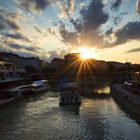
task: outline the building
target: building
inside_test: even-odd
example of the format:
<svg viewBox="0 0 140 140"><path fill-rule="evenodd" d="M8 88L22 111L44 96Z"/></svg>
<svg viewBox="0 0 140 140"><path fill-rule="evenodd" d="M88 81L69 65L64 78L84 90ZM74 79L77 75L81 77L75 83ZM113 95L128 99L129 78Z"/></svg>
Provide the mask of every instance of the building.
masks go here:
<svg viewBox="0 0 140 140"><path fill-rule="evenodd" d="M65 63L64 59L56 58L54 58L51 62L51 66L57 69L59 69L63 68Z"/></svg>
<svg viewBox="0 0 140 140"><path fill-rule="evenodd" d="M28 58L22 57L18 55L11 53L0 52L0 58L1 58L5 61L11 63L12 63L21 68L26 69L26 67L30 66L35 68L37 71L41 71L43 64L43 62L39 59L34 57L30 57Z"/></svg>
<svg viewBox="0 0 140 140"><path fill-rule="evenodd" d="M65 56L65 64L68 65L77 61L80 59L80 53L71 53L66 55Z"/></svg>

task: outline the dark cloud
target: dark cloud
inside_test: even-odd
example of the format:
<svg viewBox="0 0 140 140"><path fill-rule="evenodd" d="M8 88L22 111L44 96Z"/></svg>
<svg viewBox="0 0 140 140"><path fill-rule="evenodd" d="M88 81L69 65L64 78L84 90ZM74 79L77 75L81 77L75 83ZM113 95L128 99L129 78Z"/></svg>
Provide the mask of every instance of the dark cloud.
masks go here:
<svg viewBox="0 0 140 140"><path fill-rule="evenodd" d="M135 39L140 39L140 22L130 22L128 23L120 29L115 32L115 37L116 35L117 39L115 43L115 44L119 44L124 43L130 40Z"/></svg>
<svg viewBox="0 0 140 140"><path fill-rule="evenodd" d="M0 9L0 29L4 29L8 27L9 27L14 30L19 30L20 28L21 27L17 24L16 20L17 16L16 13L11 13L7 11L4 9Z"/></svg>
<svg viewBox="0 0 140 140"><path fill-rule="evenodd" d="M0 30L4 29L5 27L5 25L1 23L0 24Z"/></svg>
<svg viewBox="0 0 140 140"><path fill-rule="evenodd" d="M36 31L42 35L47 37L48 36L46 32L46 29L44 28L42 28L36 25L34 26L33 26Z"/></svg>
<svg viewBox="0 0 140 140"><path fill-rule="evenodd" d="M17 50L25 50L31 52L37 52L38 50L38 48L30 46L26 47L28 46L21 45L13 42L8 41L10 42L6 41L5 44L9 46L9 47L13 49L13 48Z"/></svg>
<svg viewBox="0 0 140 140"><path fill-rule="evenodd" d="M16 23L17 22L12 19L8 18L7 18L6 22L11 28L15 30L19 30L20 28L20 26Z"/></svg>
<svg viewBox="0 0 140 140"><path fill-rule="evenodd" d="M45 9L46 7L50 6L54 6L58 8L59 10L58 16L59 15L61 17L68 17L72 15L75 8L75 5L74 0L59 0L61 1L55 0L14 0L15 2L25 8L27 11L31 12L35 13L33 12L38 12Z"/></svg>
<svg viewBox="0 0 140 140"><path fill-rule="evenodd" d="M42 30L37 26L34 26L34 28L38 33L42 34Z"/></svg>
<svg viewBox="0 0 140 140"><path fill-rule="evenodd" d="M64 41L72 44L76 44L77 42L77 32L69 32L69 31L65 29L65 24L61 22L60 25L61 23L59 30L60 34L64 40Z"/></svg>
<svg viewBox="0 0 140 140"><path fill-rule="evenodd" d="M103 11L104 5L102 2L102 0L95 0L91 2L86 8L82 9L81 9L80 13L82 17L82 20L84 25L84 29L85 31L96 30L99 26L107 21L108 17L108 15Z"/></svg>
<svg viewBox="0 0 140 140"><path fill-rule="evenodd" d="M113 29L111 28L104 33L107 35L109 35L113 33Z"/></svg>
<svg viewBox="0 0 140 140"><path fill-rule="evenodd" d="M5 27L5 20L4 16L0 14L0 30L4 29Z"/></svg>
<svg viewBox="0 0 140 140"><path fill-rule="evenodd" d="M119 8L122 2L122 0L115 0L115 2L112 2L112 4L111 9L114 10L115 8L115 10Z"/></svg>
<svg viewBox="0 0 140 140"><path fill-rule="evenodd" d="M75 20L72 18L70 18L70 22L71 22L75 29L75 31L71 32L70 32L65 29L65 25L61 23L60 28L60 33L63 39L68 42L72 44L72 45L74 44L78 46L79 45L84 44L90 46L95 46L95 44L99 44L101 37L99 34L99 32L97 31L100 26L105 23L108 19L108 14L107 14L103 11L104 5L102 2L102 0L93 0L95 1L91 1L88 6L85 7L87 8L82 8L80 11L81 18Z"/></svg>
<svg viewBox="0 0 140 140"><path fill-rule="evenodd" d="M140 46L139 48L135 48L127 51L126 53L131 53L140 52Z"/></svg>
<svg viewBox="0 0 140 140"><path fill-rule="evenodd" d="M33 12L42 10L46 8L46 6L50 5L50 4L49 0L14 0L16 3L21 5L28 11Z"/></svg>
<svg viewBox="0 0 140 140"><path fill-rule="evenodd" d="M114 16L113 21L114 25L118 25L122 20L122 17L119 15L115 17Z"/></svg>
<svg viewBox="0 0 140 140"><path fill-rule="evenodd" d="M121 15L126 15L130 12L123 12L121 13L119 14Z"/></svg>
<svg viewBox="0 0 140 140"><path fill-rule="evenodd" d="M79 19L75 20L72 18L71 17L70 21L74 26L75 30L79 32L82 32L83 28L83 25Z"/></svg>
<svg viewBox="0 0 140 140"><path fill-rule="evenodd" d="M13 34L8 33L6 34L5 32L4 36L7 37L15 39L18 39L29 42L31 41L26 37L23 35L19 33Z"/></svg>

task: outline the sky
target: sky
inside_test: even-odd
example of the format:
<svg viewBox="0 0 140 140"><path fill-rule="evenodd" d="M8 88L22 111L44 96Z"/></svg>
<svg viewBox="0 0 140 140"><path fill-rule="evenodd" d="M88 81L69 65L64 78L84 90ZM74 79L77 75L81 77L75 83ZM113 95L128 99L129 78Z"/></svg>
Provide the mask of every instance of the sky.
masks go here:
<svg viewBox="0 0 140 140"><path fill-rule="evenodd" d="M55 57L63 58L64 54L75 52L79 52L81 49L86 47L90 51L91 55L94 59L109 61L129 62L136 63L140 63L140 0L0 0L0 51L11 52L18 54L21 56L28 57L34 56L49 61Z"/></svg>

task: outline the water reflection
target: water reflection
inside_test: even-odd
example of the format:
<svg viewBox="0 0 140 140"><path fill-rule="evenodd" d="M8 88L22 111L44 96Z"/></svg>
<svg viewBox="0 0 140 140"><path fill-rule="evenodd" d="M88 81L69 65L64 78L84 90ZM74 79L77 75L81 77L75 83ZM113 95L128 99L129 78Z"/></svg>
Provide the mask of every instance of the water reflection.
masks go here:
<svg viewBox="0 0 140 140"><path fill-rule="evenodd" d="M110 94L110 87L108 86L105 86L101 87L96 87L94 90L95 93L100 94Z"/></svg>
<svg viewBox="0 0 140 140"><path fill-rule="evenodd" d="M132 140L130 139L136 140L140 140L140 127L136 120L132 118L123 110L117 105L111 97L105 98L96 98L92 97L88 98L83 98L82 103L80 107L69 106L59 107L59 93L47 92L47 93L40 95L27 98L21 102L11 106L6 109L0 111L0 139L5 140L23 140L27 139L34 140L34 139L41 140L49 140L53 139L58 140L91 140Z"/></svg>
<svg viewBox="0 0 140 140"><path fill-rule="evenodd" d="M109 83L105 82L101 83L97 83L99 84L95 86L96 85L82 85L81 88L81 94L84 96L91 96L102 95L106 96L105 95L109 96L110 92L110 90Z"/></svg>

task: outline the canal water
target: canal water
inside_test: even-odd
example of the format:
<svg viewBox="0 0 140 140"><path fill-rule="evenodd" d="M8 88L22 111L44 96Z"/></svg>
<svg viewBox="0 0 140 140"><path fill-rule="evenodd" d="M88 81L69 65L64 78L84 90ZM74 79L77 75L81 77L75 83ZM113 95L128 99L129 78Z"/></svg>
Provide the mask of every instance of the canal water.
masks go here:
<svg viewBox="0 0 140 140"><path fill-rule="evenodd" d="M29 97L23 100L0 111L0 140L140 140L140 126L139 119L134 117L130 113L115 102L111 96L107 96L102 98L94 97L87 98L83 97L82 101L82 105L79 107L72 107L68 106L60 107L59 104L59 93L51 92L50 91L36 96ZM105 87L106 88L96 89L99 93L103 90L109 92L109 88Z"/></svg>

